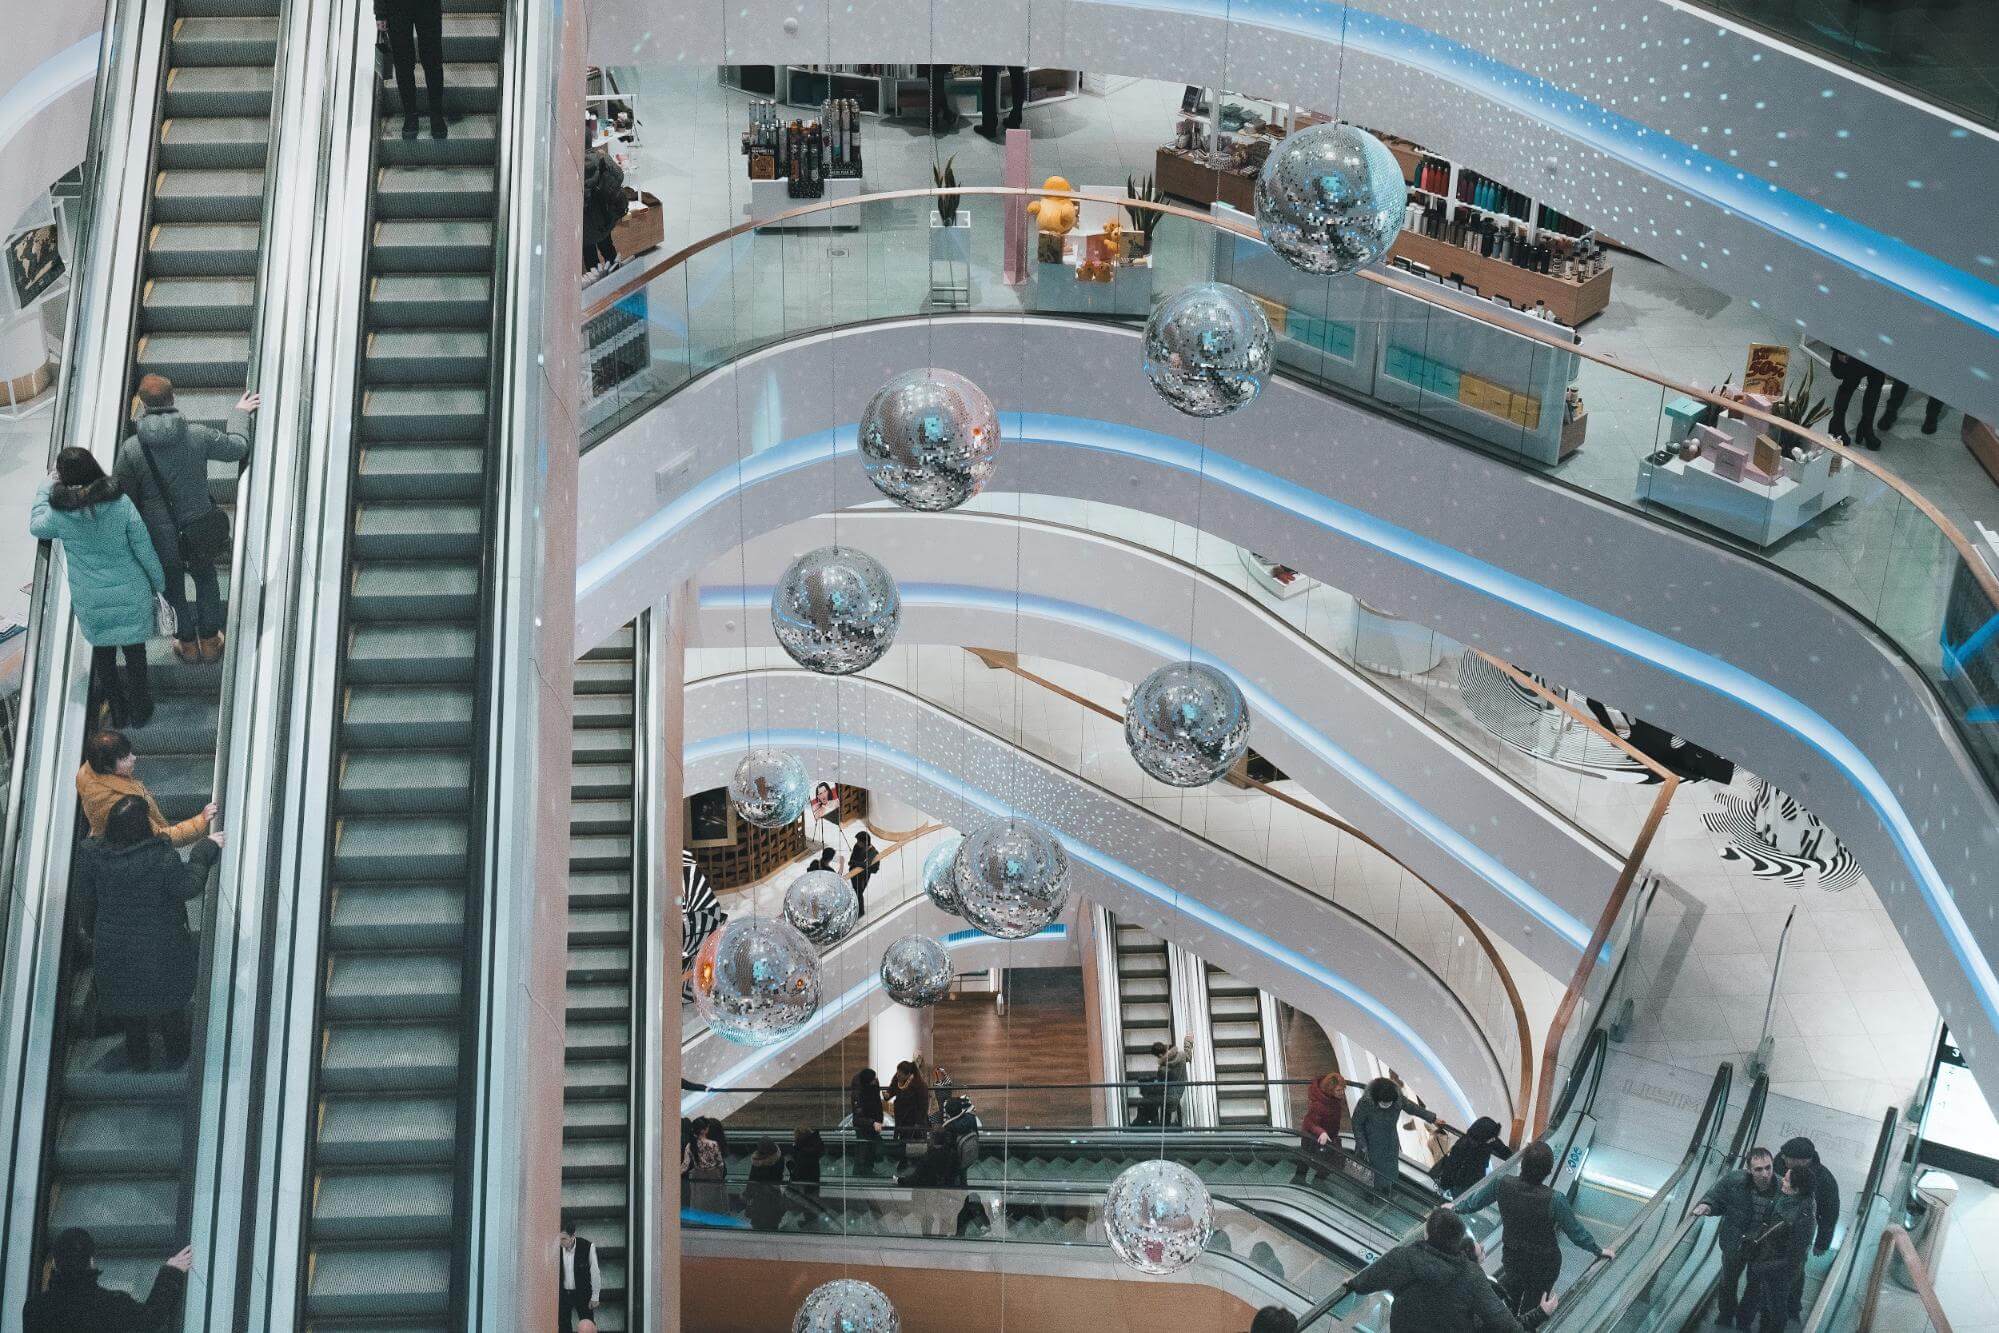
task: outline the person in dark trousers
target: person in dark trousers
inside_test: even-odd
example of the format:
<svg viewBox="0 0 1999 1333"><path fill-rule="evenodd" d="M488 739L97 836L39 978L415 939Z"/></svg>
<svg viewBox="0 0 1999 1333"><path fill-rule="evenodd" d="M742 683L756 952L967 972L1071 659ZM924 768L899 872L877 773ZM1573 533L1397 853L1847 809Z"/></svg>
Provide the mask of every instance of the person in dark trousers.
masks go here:
<svg viewBox="0 0 1999 1333"><path fill-rule="evenodd" d="M766 1136L760 1139L750 1159L744 1199L745 1212L753 1229L765 1231L778 1230L784 1213L783 1189L785 1165L784 1158L775 1139Z"/></svg>
<svg viewBox="0 0 1999 1333"><path fill-rule="evenodd" d="M1491 1117L1479 1117L1433 1169L1433 1179L1446 1198L1456 1198L1485 1178L1491 1161L1506 1159L1511 1151L1501 1138L1501 1126Z"/></svg>
<svg viewBox="0 0 1999 1333"><path fill-rule="evenodd" d="M1395 1297L1390 1312L1389 1333L1519 1333L1539 1326L1556 1309L1556 1297L1546 1294L1537 1308L1522 1318L1507 1309L1478 1265L1465 1254L1466 1229L1463 1219L1448 1207L1439 1207L1427 1214L1424 1238L1399 1245L1357 1273L1346 1285L1358 1294L1388 1291Z"/></svg>
<svg viewBox="0 0 1999 1333"><path fill-rule="evenodd" d="M629 200L624 190L625 173L608 152L585 146L582 270L591 276L607 270L619 260L613 237L615 227L629 209Z"/></svg>
<svg viewBox="0 0 1999 1333"><path fill-rule="evenodd" d="M151 1069L151 1032L160 1031L169 1068L179 1068L189 1057L191 1038L189 1015L197 973L196 951L183 904L202 895L210 869L219 857L224 835L216 831L194 844L190 857L184 862L165 837L153 833L147 800L137 796L122 797L107 818L104 839L89 844L77 870L78 919L91 924L99 1015L122 1025L129 1066L138 1072Z"/></svg>
<svg viewBox="0 0 1999 1333"><path fill-rule="evenodd" d="M1910 385L1905 381L1897 379L1892 381L1884 408L1876 427L1877 431L1885 433L1891 430L1910 391ZM1938 428L1945 404L1933 395L1928 395L1921 430L1924 435L1934 434Z"/></svg>
<svg viewBox="0 0 1999 1333"><path fill-rule="evenodd" d="M397 84L398 98L404 118L402 139L417 139L420 127L414 68L419 57L423 64L431 137L438 140L449 138L445 104L442 23L442 0L376 0L377 21L388 41Z"/></svg>
<svg viewBox="0 0 1999 1333"><path fill-rule="evenodd" d="M955 131L962 124L962 119L950 101L949 83L954 67L949 64L933 64L926 67L929 95L929 124L932 135Z"/></svg>
<svg viewBox="0 0 1999 1333"><path fill-rule="evenodd" d="M1400 1177L1400 1146L1396 1123L1400 1115L1407 1114L1429 1123L1437 1123L1436 1115L1405 1097L1394 1081L1383 1076L1370 1081L1362 1098L1352 1112L1353 1133L1357 1151L1370 1167L1375 1189L1391 1192Z"/></svg>
<svg viewBox="0 0 1999 1333"><path fill-rule="evenodd" d="M1780 1146L1778 1168L1781 1173L1793 1167L1805 1168L1816 1226L1810 1249L1811 1255L1820 1256L1828 1253L1839 1223L1840 1193L1836 1180L1821 1160L1812 1139L1794 1136ZM1801 1311L1802 1285L1801 1280L1790 1295L1790 1314L1795 1318Z"/></svg>
<svg viewBox="0 0 1999 1333"><path fill-rule="evenodd" d="M864 830L856 833L848 855L848 875L859 906L858 917L865 917L865 891L880 866L880 857L869 834Z"/></svg>
<svg viewBox="0 0 1999 1333"><path fill-rule="evenodd" d="M1881 446L1874 424L1884 382L1883 372L1848 354L1835 349L1831 358L1831 369L1839 384L1833 405L1831 431L1834 437L1844 443L1854 442L1847 429L1847 412L1855 390L1864 382L1865 386L1860 415L1858 443L1871 450L1879 450Z"/></svg>
<svg viewBox="0 0 1999 1333"><path fill-rule="evenodd" d="M1293 1184L1305 1184L1309 1176L1321 1179L1331 1176L1341 1155L1340 1137L1347 1110L1345 1091L1347 1083L1337 1072L1328 1072L1308 1087L1308 1110L1299 1127L1300 1145L1307 1159L1294 1166Z"/></svg>
<svg viewBox="0 0 1999 1333"><path fill-rule="evenodd" d="M895 1138L901 1142L920 1141L927 1137L929 1128L930 1092L917 1064L904 1060L898 1066L891 1085L892 1107L895 1123Z"/></svg>
<svg viewBox="0 0 1999 1333"><path fill-rule="evenodd" d="M794 1188L806 1197L816 1199L820 1192L823 1159L825 1155L825 1145L819 1133L810 1127L802 1126L796 1128L788 1164L789 1179Z"/></svg>
<svg viewBox="0 0 1999 1333"><path fill-rule="evenodd" d="M558 1256L558 1306L557 1333L573 1333L572 1319L590 1323L598 1304L601 1292L601 1276L598 1258L592 1241L578 1234L577 1223L570 1214L561 1217Z"/></svg>
<svg viewBox="0 0 1999 1333"><path fill-rule="evenodd" d="M248 391L238 400L223 430L186 420L177 409L174 385L164 376L149 373L140 379L136 392L143 409L131 436L119 446L113 471L121 489L139 508L165 576L165 595L177 614L175 655L184 663L215 663L222 656L224 628L217 565L228 560L228 525L210 496L208 462L242 462L250 448L251 416L260 406L260 395ZM189 578L195 587L192 604L186 597Z"/></svg>
<svg viewBox="0 0 1999 1333"><path fill-rule="evenodd" d="M1794 1316L1802 1294L1804 1268L1814 1235L1813 1168L1805 1163L1788 1165L1779 1178L1779 1188L1764 1226L1748 1240L1750 1281L1747 1302L1754 1312L1758 1333L1780 1333Z"/></svg>
<svg viewBox="0 0 1999 1333"><path fill-rule="evenodd" d="M78 1227L59 1232L52 1246L53 1269L44 1290L26 1301L22 1326L24 1333L145 1333L179 1327L187 1276L192 1264L192 1247L184 1248L161 1265L144 1304L125 1292L109 1290L98 1284L92 1233Z"/></svg>
<svg viewBox="0 0 1999 1333"><path fill-rule="evenodd" d="M1615 1250L1601 1246L1575 1216L1567 1198L1546 1184L1554 1168L1555 1156L1549 1145L1537 1139L1522 1149L1519 1173L1500 1178L1490 1198L1498 1205L1502 1226L1502 1283L1515 1314L1525 1317L1552 1291L1562 1267L1558 1236L1565 1235L1574 1245L1597 1258L1612 1259Z"/></svg>
<svg viewBox="0 0 1999 1333"><path fill-rule="evenodd" d="M108 707L111 727L144 726L151 719L154 707L147 673L146 642L156 631L155 597L165 592L165 577L139 511L88 450L72 446L60 450L49 478L39 489L31 506L29 528L35 539L61 541L73 611L82 634L92 648L90 723L95 726L99 707Z"/></svg>
<svg viewBox="0 0 1999 1333"><path fill-rule="evenodd" d="M1247 1333L1297 1333L1299 1327L1297 1317L1283 1307L1275 1306L1265 1306L1257 1312Z"/></svg>
<svg viewBox="0 0 1999 1333"><path fill-rule="evenodd" d="M1726 1173L1694 1206L1694 1215L1719 1217L1718 1241L1723 1261L1717 1291L1717 1323L1747 1329L1754 1315L1754 1307L1741 1301L1741 1282L1748 1263L1747 1239L1760 1231L1767 1222L1778 1191L1771 1152L1757 1147L1745 1158L1745 1168Z"/></svg>
<svg viewBox="0 0 1999 1333"><path fill-rule="evenodd" d="M981 83L981 121L974 131L987 139L999 140L1001 132L999 117L999 77L1001 67L994 65L982 66ZM1023 114L1029 96L1025 66L1008 66L1007 71L1011 102L1004 125L1005 129L1022 128Z"/></svg>
<svg viewBox="0 0 1999 1333"><path fill-rule="evenodd" d="M884 1115L884 1102L878 1076L872 1068L862 1068L850 1083L850 1111L852 1128L856 1141L853 1175L871 1175L882 1134Z"/></svg>

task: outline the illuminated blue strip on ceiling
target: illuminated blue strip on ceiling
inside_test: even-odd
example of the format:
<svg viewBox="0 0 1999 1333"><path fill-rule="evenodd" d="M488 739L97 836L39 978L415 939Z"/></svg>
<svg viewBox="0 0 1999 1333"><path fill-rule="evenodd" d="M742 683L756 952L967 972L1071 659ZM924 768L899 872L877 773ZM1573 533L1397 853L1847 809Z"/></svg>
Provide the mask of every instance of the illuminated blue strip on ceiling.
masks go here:
<svg viewBox="0 0 1999 1333"><path fill-rule="evenodd" d="M1101 874L1214 931L1230 936L1283 964L1313 984L1343 996L1399 1038L1419 1058L1467 1118L1477 1114L1467 1094L1432 1047L1391 1007L1323 964L1247 926L1209 904L1181 892L1058 828L1053 830L1071 856L1095 868ZM1011 813L1013 808L949 771L869 737L805 728L779 728L757 733L765 744L782 748L819 749L857 755L900 770L939 789L956 793L967 803L995 816ZM739 735L735 732L685 745L682 763L687 766L736 754L742 749ZM880 980L872 975L838 999L835 1010L864 997ZM762 1056L750 1056L715 1081L726 1086L739 1070L752 1069ZM789 1041L797 1041L829 1015L824 1003L817 1015Z"/></svg>
<svg viewBox="0 0 1999 1333"><path fill-rule="evenodd" d="M1266 720L1280 728L1325 764L1348 778L1473 874L1478 876L1580 952L1587 948L1593 931L1483 848L1317 729L1237 668L1208 652L1196 650L1195 658L1224 670L1238 683L1259 723ZM1038 595L956 584L902 583L900 589L904 605L986 608L1002 618L1019 611L1123 640L1167 660L1185 660L1189 653L1186 639L1100 609ZM768 605L772 588L703 585L699 595L703 608L737 612L747 605Z"/></svg>
<svg viewBox="0 0 1999 1333"><path fill-rule="evenodd" d="M1342 41L1367 54L1433 74L1502 106L1528 114L1584 144L1670 184L1689 196L1742 216L1799 245L1988 332L1999 332L1999 288L1893 237L1889 236L1553 83L1464 44L1417 25L1322 0L1086 0L1093 4L1144 11L1172 12L1275 29L1338 45Z"/></svg>
<svg viewBox="0 0 1999 1333"><path fill-rule="evenodd" d="M1851 781L1883 821L1990 1024L1999 1029L1999 981L1891 786L1863 751L1826 718L1784 691L1735 665L1285 479L1183 440L1119 424L1055 414L1001 413L1005 438L1091 450L1118 457L1139 459L1206 479L1516 608L1670 673L1756 712L1811 744ZM854 453L856 428L849 425L794 438L753 454L705 478L578 568L577 599L582 602L701 513L734 495L739 475L745 488Z"/></svg>

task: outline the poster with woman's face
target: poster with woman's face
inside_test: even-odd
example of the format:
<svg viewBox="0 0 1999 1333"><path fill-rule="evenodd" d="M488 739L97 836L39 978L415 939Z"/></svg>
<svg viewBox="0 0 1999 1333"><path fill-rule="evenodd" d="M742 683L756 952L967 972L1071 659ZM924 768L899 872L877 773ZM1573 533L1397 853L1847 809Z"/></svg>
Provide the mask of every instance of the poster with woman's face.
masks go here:
<svg viewBox="0 0 1999 1333"><path fill-rule="evenodd" d="M58 250L56 225L51 222L17 234L7 242L6 251L8 271L19 306L25 308L51 288L64 272L64 266Z"/></svg>
<svg viewBox="0 0 1999 1333"><path fill-rule="evenodd" d="M821 781L815 787L810 803L810 811L814 818L823 820L838 812L840 802L837 786Z"/></svg>

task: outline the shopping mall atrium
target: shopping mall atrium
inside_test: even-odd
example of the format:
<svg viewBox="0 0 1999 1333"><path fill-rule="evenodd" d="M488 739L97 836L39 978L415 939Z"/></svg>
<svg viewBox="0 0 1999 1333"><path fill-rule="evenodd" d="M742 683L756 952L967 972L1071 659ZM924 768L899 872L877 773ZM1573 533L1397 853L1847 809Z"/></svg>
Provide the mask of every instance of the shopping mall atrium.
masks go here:
<svg viewBox="0 0 1999 1333"><path fill-rule="evenodd" d="M0 1332L472 1333L798 1333L1504 1333L1508 1330L1999 1331L1999 2L1977 0L19 0L0 57L0 1210Z"/></svg>

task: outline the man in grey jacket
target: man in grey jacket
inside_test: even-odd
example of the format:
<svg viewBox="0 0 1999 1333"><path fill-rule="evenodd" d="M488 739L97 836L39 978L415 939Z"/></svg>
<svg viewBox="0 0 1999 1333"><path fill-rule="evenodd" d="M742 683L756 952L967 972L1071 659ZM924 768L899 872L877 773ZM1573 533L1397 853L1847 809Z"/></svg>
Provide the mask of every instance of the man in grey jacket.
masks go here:
<svg viewBox="0 0 1999 1333"><path fill-rule="evenodd" d="M1435 1113L1407 1099L1393 1080L1379 1076L1368 1083L1363 1096L1352 1112L1352 1131L1357 1151L1370 1167L1375 1188L1390 1192L1400 1177L1400 1142L1396 1123L1400 1115L1405 1113L1432 1124L1437 1120Z"/></svg>
<svg viewBox="0 0 1999 1333"><path fill-rule="evenodd" d="M1722 1262L1717 1301L1717 1322L1747 1330L1754 1316L1754 1308L1740 1303L1740 1283L1748 1260L1746 1239L1762 1230L1768 1220L1777 1192L1772 1153L1761 1147L1752 1150L1745 1159L1746 1169L1733 1171L1723 1176L1693 1207L1695 1216L1719 1216L1719 1240Z"/></svg>
<svg viewBox="0 0 1999 1333"><path fill-rule="evenodd" d="M177 614L176 655L183 663L216 662L223 650L223 615L215 556L183 551L182 530L215 507L208 485L208 461L241 462L249 453L250 418L261 402L253 391L240 397L223 430L187 421L176 408L174 385L164 376L150 373L140 379L136 392L143 410L130 437L118 448L114 471L122 491L135 500L166 578L165 595ZM191 605L187 597L187 580L192 577L195 592Z"/></svg>

